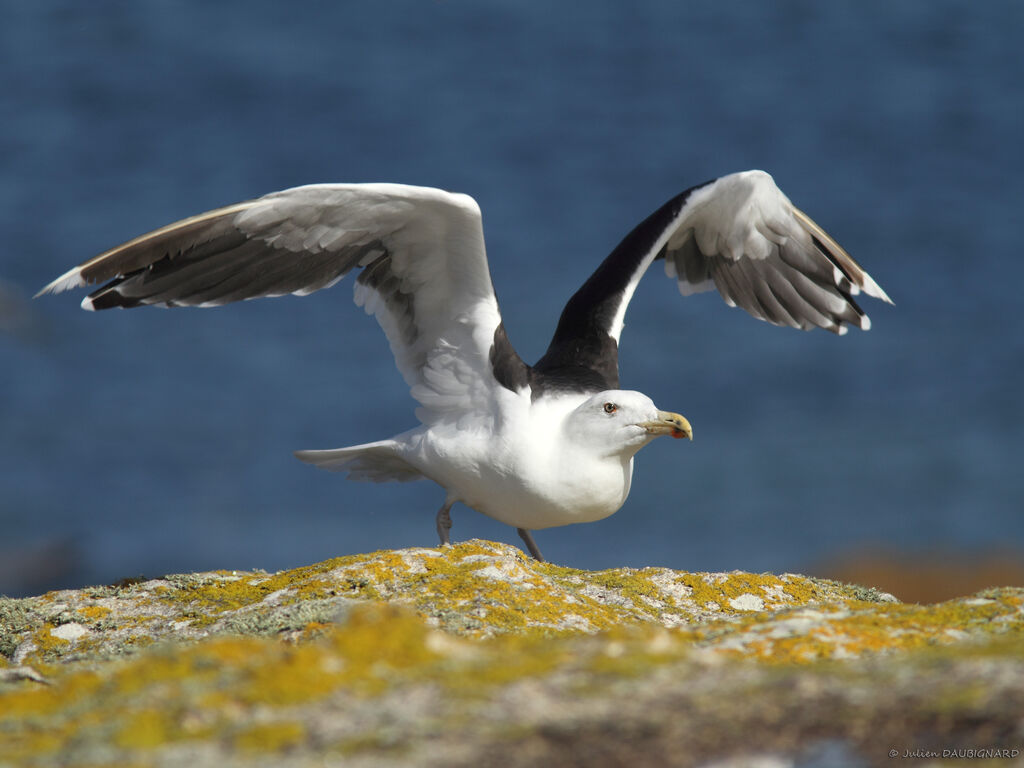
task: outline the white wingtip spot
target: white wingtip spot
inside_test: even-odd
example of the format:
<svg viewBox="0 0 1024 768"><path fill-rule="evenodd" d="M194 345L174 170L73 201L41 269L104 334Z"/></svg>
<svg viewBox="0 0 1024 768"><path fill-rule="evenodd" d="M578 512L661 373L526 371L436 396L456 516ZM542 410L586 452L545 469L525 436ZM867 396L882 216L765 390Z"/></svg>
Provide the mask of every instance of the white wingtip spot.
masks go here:
<svg viewBox="0 0 1024 768"><path fill-rule="evenodd" d="M852 297L858 295L861 291L860 287L846 276L839 268L834 266L833 269L833 279L835 286L841 290L847 290Z"/></svg>
<svg viewBox="0 0 1024 768"><path fill-rule="evenodd" d="M714 282L710 279L697 283L691 283L684 279L678 281L678 288L681 295L688 296L714 289Z"/></svg>
<svg viewBox="0 0 1024 768"><path fill-rule="evenodd" d="M33 298L37 298L45 294L58 294L76 288L82 287L86 285L85 281L81 278L81 267L75 267L75 268L60 276L37 292Z"/></svg>
<svg viewBox="0 0 1024 768"><path fill-rule="evenodd" d="M873 297L886 302L886 303L893 304L892 300L890 298L880 286L866 273L864 275L864 289L867 294Z"/></svg>
<svg viewBox="0 0 1024 768"><path fill-rule="evenodd" d="M848 328L848 327L844 325L840 325L838 328L837 332L839 336L843 336L847 334L849 329Z"/></svg>
<svg viewBox="0 0 1024 768"><path fill-rule="evenodd" d="M870 318L866 315L860 316L860 329L863 331L867 331L871 329L871 323Z"/></svg>
<svg viewBox="0 0 1024 768"><path fill-rule="evenodd" d="M80 305L82 309L91 312L95 310L91 297L86 296L82 301Z"/></svg>

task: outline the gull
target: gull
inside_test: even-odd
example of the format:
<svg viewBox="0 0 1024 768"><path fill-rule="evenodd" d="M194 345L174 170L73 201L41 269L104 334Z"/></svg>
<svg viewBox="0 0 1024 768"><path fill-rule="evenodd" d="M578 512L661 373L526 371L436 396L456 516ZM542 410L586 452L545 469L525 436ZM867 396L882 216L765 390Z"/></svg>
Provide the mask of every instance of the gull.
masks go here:
<svg viewBox="0 0 1024 768"><path fill-rule="evenodd" d="M643 393L619 388L618 349L627 307L642 276L658 260L684 296L716 288L726 302L774 325L845 333L850 326L868 331L871 323L854 298L861 293L892 303L880 286L819 226L791 203L767 172L754 170L727 175L688 189L670 199L629 232L566 304L548 349L533 366L524 362L511 344L502 321L487 262L480 209L471 196L431 188L394 184L315 184L288 189L193 216L135 238L75 267L40 290L41 295L102 283L81 302L84 309L130 308L145 305L211 307L245 299L317 292L356 272L354 298L382 327L399 370L417 403L418 426L386 439L333 449L296 451L298 459L361 481L406 481L428 477L446 491L435 525L442 545L450 543L451 508L457 501L516 529L534 558L544 560L531 531L606 518L620 509L629 494L635 453L660 435L692 439L692 425L678 413L661 410Z"/></svg>

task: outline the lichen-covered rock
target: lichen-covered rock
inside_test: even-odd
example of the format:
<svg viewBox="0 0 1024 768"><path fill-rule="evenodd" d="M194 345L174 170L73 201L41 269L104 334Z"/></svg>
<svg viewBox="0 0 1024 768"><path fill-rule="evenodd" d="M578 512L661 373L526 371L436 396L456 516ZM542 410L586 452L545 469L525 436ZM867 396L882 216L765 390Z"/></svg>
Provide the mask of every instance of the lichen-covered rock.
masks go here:
<svg viewBox="0 0 1024 768"><path fill-rule="evenodd" d="M1019 749L1024 743L1024 590L1001 589L933 606L904 605L882 592L794 575L698 574L655 569L584 572L532 561L510 546L474 541L452 547L393 551L346 557L281 573L225 572L172 576L125 586L55 592L24 600L0 599L0 765L294 765L697 765L746 753L816 761L817 749L854 765L887 761L888 750Z"/></svg>

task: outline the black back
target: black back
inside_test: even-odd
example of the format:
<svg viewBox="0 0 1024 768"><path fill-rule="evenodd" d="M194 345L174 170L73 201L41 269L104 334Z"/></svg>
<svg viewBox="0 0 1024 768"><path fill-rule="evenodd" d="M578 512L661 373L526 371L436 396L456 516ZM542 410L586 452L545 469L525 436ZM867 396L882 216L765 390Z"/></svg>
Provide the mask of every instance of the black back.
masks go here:
<svg viewBox="0 0 1024 768"><path fill-rule="evenodd" d="M675 221L690 194L702 184L691 188L672 198L634 228L616 247L566 304L547 352L531 367L525 364L512 347L502 326L497 329L491 359L496 379L507 388L515 390L527 383L533 388L534 398L545 392L594 392L619 388L618 359L618 343L610 334L613 321L626 297L627 287L639 279L650 262L648 258L657 241Z"/></svg>

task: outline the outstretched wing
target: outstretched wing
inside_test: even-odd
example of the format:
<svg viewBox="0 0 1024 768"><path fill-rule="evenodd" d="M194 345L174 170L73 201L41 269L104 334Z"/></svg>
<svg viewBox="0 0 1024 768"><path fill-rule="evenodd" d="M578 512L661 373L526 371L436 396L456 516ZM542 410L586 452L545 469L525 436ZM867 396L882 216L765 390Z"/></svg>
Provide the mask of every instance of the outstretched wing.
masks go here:
<svg viewBox="0 0 1024 768"><path fill-rule="evenodd" d="M141 236L85 262L50 283L40 293L57 293L72 288L106 282L81 302L89 310L145 305L206 307L266 296L305 295L334 284L354 269L361 268L355 287L355 301L376 317L387 336L399 370L422 406L420 417L427 420L483 409L495 383L488 358L501 319L488 270L479 208L473 198L436 189L390 184L323 184L293 188L191 217Z"/></svg>
<svg viewBox="0 0 1024 768"><path fill-rule="evenodd" d="M552 343L537 368L553 369L570 356L570 346L592 351L593 365L613 384L617 383L615 351L622 328L626 309L640 278L655 259L665 259L666 274L676 278L683 296L717 287L726 302L773 324L809 330L817 326L842 335L850 324L866 331L871 322L852 297L861 293L892 303L883 290L822 228L794 206L766 172L754 170L726 176L689 189L667 202L629 233L566 305Z"/></svg>
<svg viewBox="0 0 1024 768"><path fill-rule="evenodd" d="M681 294L687 295L716 287L729 305L741 307L756 317L778 325L810 330L816 326L842 335L850 324L868 331L871 322L852 297L861 293L892 303L884 291L823 229L790 202L766 172L750 171L727 176L693 190L685 199L667 239L655 258L664 258L667 275L677 278Z"/></svg>

